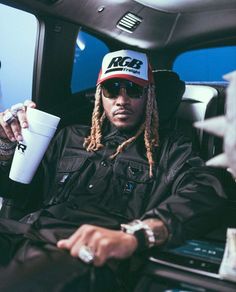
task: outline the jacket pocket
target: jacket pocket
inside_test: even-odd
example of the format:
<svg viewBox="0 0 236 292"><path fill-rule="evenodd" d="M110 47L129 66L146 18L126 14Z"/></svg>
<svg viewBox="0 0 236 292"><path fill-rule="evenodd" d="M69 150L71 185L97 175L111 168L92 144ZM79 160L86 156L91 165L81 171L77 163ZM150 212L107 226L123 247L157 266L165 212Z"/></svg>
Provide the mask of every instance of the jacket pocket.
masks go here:
<svg viewBox="0 0 236 292"><path fill-rule="evenodd" d="M56 204L64 201L68 199L69 195L72 190L75 183L79 178L81 173L82 173L87 164L88 160L88 156L71 156L63 157L60 162L57 169L56 175L51 198L49 204Z"/></svg>
<svg viewBox="0 0 236 292"><path fill-rule="evenodd" d="M145 207L145 202L149 195L153 180L149 175L149 165L146 163L131 161L127 159L117 159L114 165L113 174L113 178L110 191L110 200L105 203L109 202L110 209L116 212L121 213L130 218L138 218Z"/></svg>

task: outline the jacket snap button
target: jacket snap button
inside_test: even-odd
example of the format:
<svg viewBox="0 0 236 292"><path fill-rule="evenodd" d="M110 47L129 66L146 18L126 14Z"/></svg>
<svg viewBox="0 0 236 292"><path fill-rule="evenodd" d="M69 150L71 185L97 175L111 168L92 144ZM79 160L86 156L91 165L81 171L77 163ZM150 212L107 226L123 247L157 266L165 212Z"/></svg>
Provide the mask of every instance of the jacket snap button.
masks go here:
<svg viewBox="0 0 236 292"><path fill-rule="evenodd" d="M91 184L87 187L90 189L93 188L93 184Z"/></svg>
<svg viewBox="0 0 236 292"><path fill-rule="evenodd" d="M102 161L101 164L103 167L106 167L107 165L108 164L104 161Z"/></svg>

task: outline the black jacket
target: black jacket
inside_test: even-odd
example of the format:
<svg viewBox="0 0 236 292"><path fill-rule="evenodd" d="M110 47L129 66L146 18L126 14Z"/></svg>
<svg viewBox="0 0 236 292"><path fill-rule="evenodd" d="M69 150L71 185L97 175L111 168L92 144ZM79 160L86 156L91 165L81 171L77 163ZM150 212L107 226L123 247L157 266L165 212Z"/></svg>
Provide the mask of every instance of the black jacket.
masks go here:
<svg viewBox="0 0 236 292"><path fill-rule="evenodd" d="M9 199L5 201L2 211L2 217L9 215L9 205L14 205L14 212L10 215L21 222L36 225L38 230L42 230L46 227L59 231L63 234L62 229L75 228L84 223L88 223L115 229L119 228L120 223L132 221L137 218L159 218L164 221L170 233L169 244L177 244L188 238L193 238L203 234L218 224L225 196L221 185L214 170L205 166L203 161L194 152L190 141L178 133L173 133L161 139L161 144L155 153L157 162L152 179L149 175L149 169L142 136L135 142L129 145L125 151L112 160L108 157L114 153L117 146L127 139L127 135L114 129L104 136L103 140L104 148L96 152L86 152L83 146L84 138L89 132L89 127L75 125L61 130L48 150L33 182L29 186L10 182L7 178L8 171L2 167L2 175L1 182L2 194L8 195ZM59 238L59 234L54 235Z"/></svg>

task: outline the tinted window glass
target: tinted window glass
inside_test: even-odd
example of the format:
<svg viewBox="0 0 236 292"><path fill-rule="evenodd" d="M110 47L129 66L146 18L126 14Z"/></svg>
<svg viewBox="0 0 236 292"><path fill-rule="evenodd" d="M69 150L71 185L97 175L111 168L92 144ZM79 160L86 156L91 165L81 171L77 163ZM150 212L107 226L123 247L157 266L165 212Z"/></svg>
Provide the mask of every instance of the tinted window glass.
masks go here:
<svg viewBox="0 0 236 292"><path fill-rule="evenodd" d="M32 95L32 89L33 71L35 47L37 31L37 19L31 14L0 4L0 59L1 63L0 76L0 109L6 109L12 104L24 101L26 99L31 99Z"/></svg>
<svg viewBox="0 0 236 292"><path fill-rule="evenodd" d="M72 93L75 93L95 86L100 68L103 56L109 51L108 47L100 40L83 31L80 31L77 38L75 51L74 62L72 77L71 87Z"/></svg>
<svg viewBox="0 0 236 292"><path fill-rule="evenodd" d="M223 81L223 75L236 69L236 47L225 47L213 48L198 50L187 52L179 56L176 60L174 64L174 71L178 72L181 76L181 78L187 81Z"/></svg>

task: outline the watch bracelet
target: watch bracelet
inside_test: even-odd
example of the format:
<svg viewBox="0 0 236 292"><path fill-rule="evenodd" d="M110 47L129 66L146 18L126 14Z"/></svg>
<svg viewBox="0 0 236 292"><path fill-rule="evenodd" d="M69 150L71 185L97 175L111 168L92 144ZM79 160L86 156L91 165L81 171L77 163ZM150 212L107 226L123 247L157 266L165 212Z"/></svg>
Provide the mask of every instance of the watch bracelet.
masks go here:
<svg viewBox="0 0 236 292"><path fill-rule="evenodd" d="M133 234L136 238L138 242L138 246L136 252L140 252L152 247L155 245L155 241L156 241L155 235L153 231L147 224L142 221L138 219L126 224L121 224L121 229L125 232L131 234ZM136 227L137 229L132 232L128 232L130 231L124 226L131 226L129 227L134 228Z"/></svg>
<svg viewBox="0 0 236 292"><path fill-rule="evenodd" d="M155 244L156 239L153 231L150 227L150 226L143 222L144 221L138 220L140 225L144 228L141 230L143 230L145 235L146 243L147 248L150 248L154 246Z"/></svg>
<svg viewBox="0 0 236 292"><path fill-rule="evenodd" d="M146 236L145 231L144 229L139 229L141 230L136 231L133 235L136 237L137 241L138 244L136 249L135 252L137 253L142 252L148 249L149 247L149 245L148 245Z"/></svg>

